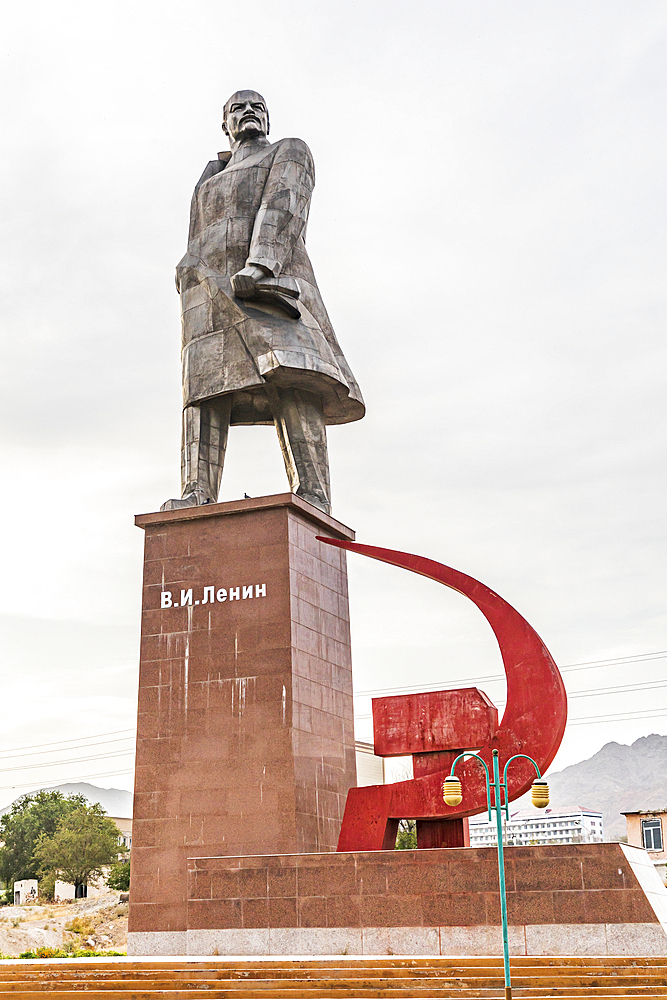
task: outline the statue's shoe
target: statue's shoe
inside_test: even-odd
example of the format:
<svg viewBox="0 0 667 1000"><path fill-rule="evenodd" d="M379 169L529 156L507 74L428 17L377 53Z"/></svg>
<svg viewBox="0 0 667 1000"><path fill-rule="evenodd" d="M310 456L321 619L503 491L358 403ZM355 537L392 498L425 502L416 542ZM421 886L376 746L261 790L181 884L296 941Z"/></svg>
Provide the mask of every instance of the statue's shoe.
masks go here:
<svg viewBox="0 0 667 1000"><path fill-rule="evenodd" d="M317 495L310 493L297 491L296 495L310 503L324 512L330 515L331 511L331 505Z"/></svg>
<svg viewBox="0 0 667 1000"><path fill-rule="evenodd" d="M166 511L198 506L214 502L212 499L205 497L203 493L196 493L194 492L181 499L170 499L160 506L160 511Z"/></svg>

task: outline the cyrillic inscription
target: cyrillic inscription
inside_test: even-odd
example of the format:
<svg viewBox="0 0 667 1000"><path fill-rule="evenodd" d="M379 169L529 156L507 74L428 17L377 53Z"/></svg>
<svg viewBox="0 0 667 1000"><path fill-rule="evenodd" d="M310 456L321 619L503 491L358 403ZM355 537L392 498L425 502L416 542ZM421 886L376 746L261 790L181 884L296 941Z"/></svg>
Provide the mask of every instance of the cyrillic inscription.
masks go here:
<svg viewBox="0 0 667 1000"><path fill-rule="evenodd" d="M227 588L217 588L213 585L204 587L202 597L193 600L193 593L196 588L180 589L180 603L173 600L174 595L173 591L161 591L160 608L165 609L207 604L222 603L228 601L267 597L266 584L245 585Z"/></svg>

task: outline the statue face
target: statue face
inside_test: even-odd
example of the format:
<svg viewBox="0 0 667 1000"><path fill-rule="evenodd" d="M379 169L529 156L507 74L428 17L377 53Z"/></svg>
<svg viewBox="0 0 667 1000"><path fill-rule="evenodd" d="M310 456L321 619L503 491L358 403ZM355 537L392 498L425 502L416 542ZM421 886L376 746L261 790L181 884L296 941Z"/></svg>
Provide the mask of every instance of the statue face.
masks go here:
<svg viewBox="0 0 667 1000"><path fill-rule="evenodd" d="M222 128L232 141L241 141L252 138L264 137L268 134L269 128L268 113L265 102L261 95L253 91L241 91L234 94L225 104Z"/></svg>

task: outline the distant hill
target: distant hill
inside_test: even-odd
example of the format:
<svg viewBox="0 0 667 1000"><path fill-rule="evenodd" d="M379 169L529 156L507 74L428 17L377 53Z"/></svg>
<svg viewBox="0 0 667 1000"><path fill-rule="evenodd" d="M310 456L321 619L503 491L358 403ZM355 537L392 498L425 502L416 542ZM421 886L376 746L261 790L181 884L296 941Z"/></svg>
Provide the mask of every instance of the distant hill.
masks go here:
<svg viewBox="0 0 667 1000"><path fill-rule="evenodd" d="M603 812L605 840L615 840L626 835L626 820L621 811L636 809L667 809L667 736L654 734L638 739L630 746L612 742L605 745L591 758L548 775L551 796L550 809L582 807ZM531 807L529 794L513 802L510 807L510 812Z"/></svg>
<svg viewBox="0 0 667 1000"><path fill-rule="evenodd" d="M91 804L100 803L108 815L120 818L132 818L133 794L127 790L102 788L85 782L77 782L75 783L65 783L55 786L50 786L47 790L56 790L66 794L83 794ZM12 802L0 810L1 816L10 810Z"/></svg>

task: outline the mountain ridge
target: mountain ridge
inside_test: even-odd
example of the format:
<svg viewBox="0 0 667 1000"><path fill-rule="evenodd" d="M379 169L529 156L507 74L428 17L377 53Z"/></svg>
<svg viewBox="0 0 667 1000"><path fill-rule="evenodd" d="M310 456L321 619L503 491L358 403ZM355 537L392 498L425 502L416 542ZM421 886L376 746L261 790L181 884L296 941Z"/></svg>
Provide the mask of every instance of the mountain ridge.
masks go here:
<svg viewBox="0 0 667 1000"><path fill-rule="evenodd" d="M33 789L28 795L41 790L48 791L61 791L64 795L73 794L83 794L90 804L100 803L108 815L118 818L131 818L133 811L133 794L125 789L104 788L84 782L66 782L59 785ZM5 815L10 809L16 798L0 810L0 815Z"/></svg>
<svg viewBox="0 0 667 1000"><path fill-rule="evenodd" d="M590 758L567 767L560 771L547 773L550 792L550 809L557 810L581 807L603 813L605 840L617 840L626 834L626 822L622 812L638 809L646 811L667 809L667 736L654 734L636 739L631 745L609 742ZM530 792L511 803L511 811L530 808Z"/></svg>

